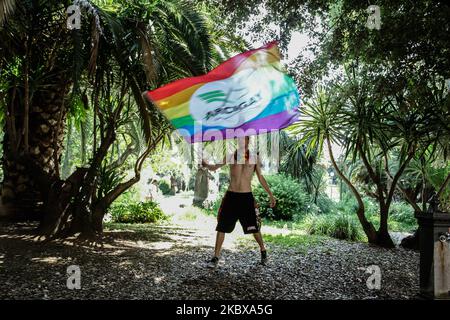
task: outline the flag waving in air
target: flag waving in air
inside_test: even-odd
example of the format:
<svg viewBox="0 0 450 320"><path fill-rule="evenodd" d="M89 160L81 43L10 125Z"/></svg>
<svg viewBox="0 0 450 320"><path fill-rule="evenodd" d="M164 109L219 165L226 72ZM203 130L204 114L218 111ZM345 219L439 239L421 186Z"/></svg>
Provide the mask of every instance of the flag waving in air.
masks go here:
<svg viewBox="0 0 450 320"><path fill-rule="evenodd" d="M299 92L293 80L283 70L276 42L272 42L262 47L239 54L221 64L205 75L181 79L151 91L144 93L163 113L184 138L189 142L211 141L269 132L287 127L298 119L300 100Z"/></svg>

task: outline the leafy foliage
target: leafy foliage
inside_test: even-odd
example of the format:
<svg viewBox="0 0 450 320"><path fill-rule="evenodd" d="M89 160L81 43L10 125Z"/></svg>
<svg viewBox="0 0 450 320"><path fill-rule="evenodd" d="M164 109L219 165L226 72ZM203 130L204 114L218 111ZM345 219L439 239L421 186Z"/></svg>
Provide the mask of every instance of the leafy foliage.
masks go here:
<svg viewBox="0 0 450 320"><path fill-rule="evenodd" d="M440 73L444 78L449 78L450 62L448 57L449 39L448 34L450 10L446 1L425 0L408 5L401 1L385 0L375 2L381 10L381 30L370 30L366 25L368 14L367 10L370 3L356 0L328 1L296 0L283 2L268 0L245 1L241 0L220 0L220 4L223 19L238 32L248 32L251 36L263 41L276 38L281 41L282 48L286 49L293 34L299 32L307 34L312 39L309 45L295 57L289 57L294 61L290 67L302 89L309 93L320 78L335 70L337 65L342 65L349 61L358 61L376 66L389 65L393 75L398 78L412 69L417 69L418 74ZM270 32L266 31L269 23L272 27Z"/></svg>
<svg viewBox="0 0 450 320"><path fill-rule="evenodd" d="M99 176L98 197L102 197L115 188L122 180L124 176L125 175L117 170L109 169L104 165L100 168Z"/></svg>
<svg viewBox="0 0 450 320"><path fill-rule="evenodd" d="M299 180L304 185L307 192L311 194L312 202L317 206L318 198L323 194L325 187L327 174L323 166L318 163L318 155L320 154L317 149L309 150L307 143L303 143L304 140L300 141L296 136L290 136L283 130L280 137L280 157L281 159L280 172L287 174Z"/></svg>
<svg viewBox="0 0 450 320"><path fill-rule="evenodd" d="M389 213L388 224L391 231L411 232L417 228L417 221L415 217L413 208L408 204L402 201L396 201L391 204ZM366 212L367 218L374 226L379 227L379 219L380 215L378 206L374 199L366 196L362 198ZM338 212L345 215L354 215L354 214L358 207L356 200L348 194L345 194L340 202L336 204L335 212Z"/></svg>
<svg viewBox="0 0 450 320"><path fill-rule="evenodd" d="M397 231L406 231L410 232L415 230L418 226L417 224L417 220L414 215L414 211L411 206L404 202L395 202L391 205L389 219L388 223L390 224L392 230Z"/></svg>
<svg viewBox="0 0 450 320"><path fill-rule="evenodd" d="M163 180L160 180L158 185L163 195L174 195L173 191L170 185L166 180L162 179Z"/></svg>
<svg viewBox="0 0 450 320"><path fill-rule="evenodd" d="M304 214L307 210L307 206L309 201L309 197L300 183L289 177L284 175L273 175L265 177L277 202L276 206L274 208L270 208L268 195L260 184L253 188L253 193L256 201L260 207L261 216L273 220L291 220L296 216Z"/></svg>
<svg viewBox="0 0 450 320"><path fill-rule="evenodd" d="M167 219L167 217L160 208L156 202L150 201L145 202L127 203L114 204L111 208L110 211L113 222L122 223L152 223Z"/></svg>

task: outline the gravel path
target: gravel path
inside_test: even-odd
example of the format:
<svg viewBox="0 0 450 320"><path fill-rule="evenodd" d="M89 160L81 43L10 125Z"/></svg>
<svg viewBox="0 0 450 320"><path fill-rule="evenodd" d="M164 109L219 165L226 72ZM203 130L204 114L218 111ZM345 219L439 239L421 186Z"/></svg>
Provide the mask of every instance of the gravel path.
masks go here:
<svg viewBox="0 0 450 320"><path fill-rule="evenodd" d="M328 239L305 250L272 244L268 246L270 261L266 267L257 263L259 256L254 247L242 246L230 238L224 250L221 264L217 270L206 269L203 264L210 256L214 239L213 232L205 232L201 229L171 225L158 225L148 226L145 232L126 230L108 230L102 247L68 241L46 244L38 243L32 233L34 225L26 224L2 224L0 228L0 299L220 299L403 299L416 298L418 293L418 253L401 249L381 249L364 244ZM70 290L66 288L67 268L71 265L79 265L81 272L81 290ZM369 274L364 271L371 265L378 265L381 271L381 289L369 290L366 284Z"/></svg>

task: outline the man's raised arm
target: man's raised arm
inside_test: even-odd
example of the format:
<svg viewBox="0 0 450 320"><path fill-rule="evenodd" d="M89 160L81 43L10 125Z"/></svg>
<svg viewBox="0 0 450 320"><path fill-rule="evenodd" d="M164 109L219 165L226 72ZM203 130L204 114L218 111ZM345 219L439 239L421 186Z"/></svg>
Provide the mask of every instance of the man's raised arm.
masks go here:
<svg viewBox="0 0 450 320"><path fill-rule="evenodd" d="M208 169L209 170L214 171L220 168L226 164L226 158L225 156L222 162L222 163L211 165L213 164L209 164L204 160L202 158L202 166Z"/></svg>

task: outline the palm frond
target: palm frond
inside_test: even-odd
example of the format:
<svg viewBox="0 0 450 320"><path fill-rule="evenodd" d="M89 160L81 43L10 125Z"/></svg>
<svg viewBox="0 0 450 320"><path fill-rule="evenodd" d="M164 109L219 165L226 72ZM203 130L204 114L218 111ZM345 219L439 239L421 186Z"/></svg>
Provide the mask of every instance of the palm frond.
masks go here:
<svg viewBox="0 0 450 320"><path fill-rule="evenodd" d="M16 0L0 0L0 28L1 28L3 24L14 11L16 7Z"/></svg>

